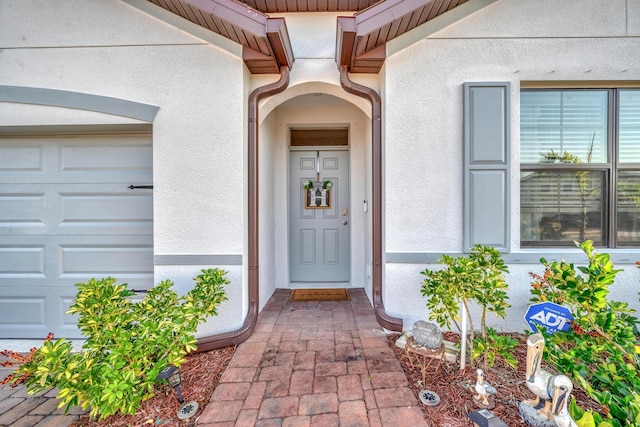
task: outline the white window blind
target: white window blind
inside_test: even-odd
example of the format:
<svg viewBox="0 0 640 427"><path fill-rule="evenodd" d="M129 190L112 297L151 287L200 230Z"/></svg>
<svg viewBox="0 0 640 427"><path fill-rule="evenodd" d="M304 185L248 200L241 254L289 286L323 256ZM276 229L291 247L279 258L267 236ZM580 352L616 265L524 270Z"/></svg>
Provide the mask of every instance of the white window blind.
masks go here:
<svg viewBox="0 0 640 427"><path fill-rule="evenodd" d="M607 162L607 101L608 95L606 91L534 91L521 93L521 163L539 163L543 161L543 155L551 151L561 155L565 152L578 157L583 163L602 163Z"/></svg>
<svg viewBox="0 0 640 427"><path fill-rule="evenodd" d="M621 163L640 163L640 90L620 90L619 111L619 158Z"/></svg>

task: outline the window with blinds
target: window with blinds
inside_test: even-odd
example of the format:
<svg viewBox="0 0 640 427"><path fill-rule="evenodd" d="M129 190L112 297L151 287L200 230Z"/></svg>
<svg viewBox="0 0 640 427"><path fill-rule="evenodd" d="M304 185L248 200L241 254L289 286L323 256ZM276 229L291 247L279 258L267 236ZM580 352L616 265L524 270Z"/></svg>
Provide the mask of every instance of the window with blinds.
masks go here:
<svg viewBox="0 0 640 427"><path fill-rule="evenodd" d="M521 246L570 246L575 241L592 240L598 246L619 247L640 246L640 89L579 89L551 90L532 89L521 91L521 127L520 131L521 175L520 191L521 195Z"/></svg>

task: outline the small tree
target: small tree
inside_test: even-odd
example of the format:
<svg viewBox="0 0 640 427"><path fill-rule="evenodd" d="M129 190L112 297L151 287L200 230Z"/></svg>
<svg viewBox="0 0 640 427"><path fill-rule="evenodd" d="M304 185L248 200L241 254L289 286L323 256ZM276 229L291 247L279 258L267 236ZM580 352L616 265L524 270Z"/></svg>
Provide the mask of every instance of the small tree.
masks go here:
<svg viewBox="0 0 640 427"><path fill-rule="evenodd" d="M127 284L116 284L114 278L94 279L76 285L79 291L68 312L79 315L78 327L87 339L81 352L72 352L72 343L64 339L46 342L32 354L32 358L18 368L12 381L23 381L31 395L54 387L58 388L59 407L81 406L84 410L90 406L90 416L102 419L115 413L134 414L140 403L152 396L157 375L169 364L180 366L186 361L186 354L196 349L196 327L209 316L216 315L218 305L227 298L222 286L229 283L223 270L207 269L195 278L195 287L181 298L172 288L173 282L166 280L150 290L143 300L135 302L130 299L135 293L127 288Z"/></svg>
<svg viewBox="0 0 640 427"><path fill-rule="evenodd" d="M485 368L494 364L496 357L501 357L509 366L516 367L517 361L511 352L517 341L505 336L499 336L495 330L486 326L486 316L488 311L501 318L506 318L506 309L511 306L507 303L508 297L506 293L507 285L504 275L508 270L498 250L489 246L475 245L468 256L453 257L443 254L438 263L444 264L445 268L438 270L425 269L421 274L426 276L422 283L421 292L427 299L427 306L430 312L429 318L436 321L441 327L451 328L453 323L460 332L461 328L458 322L460 305L467 311L470 328L470 340L472 344L472 359L481 358ZM476 339L470 307L472 302L478 304L481 310L480 323L480 338Z"/></svg>

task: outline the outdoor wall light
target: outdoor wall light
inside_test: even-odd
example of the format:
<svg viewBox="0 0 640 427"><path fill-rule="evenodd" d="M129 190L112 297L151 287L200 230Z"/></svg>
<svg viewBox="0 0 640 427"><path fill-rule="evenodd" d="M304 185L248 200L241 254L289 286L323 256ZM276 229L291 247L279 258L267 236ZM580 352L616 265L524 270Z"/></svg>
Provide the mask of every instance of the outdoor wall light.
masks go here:
<svg viewBox="0 0 640 427"><path fill-rule="evenodd" d="M165 379L168 381L169 385L175 388L177 393L177 398L180 404L184 402L179 385L180 385L181 381L181 377L180 373L179 368L173 365L169 365L160 372L156 378L156 380L161 380Z"/></svg>

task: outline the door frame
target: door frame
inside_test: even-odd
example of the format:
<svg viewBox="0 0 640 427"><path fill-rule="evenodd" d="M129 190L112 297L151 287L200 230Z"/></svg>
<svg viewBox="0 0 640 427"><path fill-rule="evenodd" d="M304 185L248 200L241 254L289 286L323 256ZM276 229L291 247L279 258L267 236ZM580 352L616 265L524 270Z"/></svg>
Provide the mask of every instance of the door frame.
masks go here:
<svg viewBox="0 0 640 427"><path fill-rule="evenodd" d="M352 175L351 154L350 140L349 145L333 146L287 146L287 210L288 214L287 229L287 263L288 269L287 273L289 288L294 289L325 288L347 288L351 287L353 270L352 243L353 230L352 225L352 219L353 207L351 206L353 198L351 194L351 181ZM292 220L290 216L291 208L291 192L300 190L298 189L290 188L289 184L291 179L291 152L296 151L346 151L349 166L348 177L349 199L349 250L347 256L349 260L349 280L344 282L309 281L299 282L291 280L291 234Z"/></svg>

